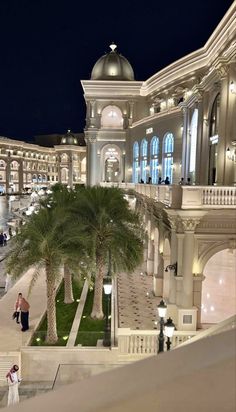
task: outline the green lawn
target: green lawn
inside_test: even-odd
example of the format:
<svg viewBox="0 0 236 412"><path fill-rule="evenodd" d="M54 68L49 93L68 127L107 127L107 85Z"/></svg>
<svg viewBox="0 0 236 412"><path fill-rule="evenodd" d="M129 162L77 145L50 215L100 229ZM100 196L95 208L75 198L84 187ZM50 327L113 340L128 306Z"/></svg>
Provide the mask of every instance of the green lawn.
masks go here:
<svg viewBox="0 0 236 412"><path fill-rule="evenodd" d="M75 315L77 309L78 303L75 299L80 299L81 294L84 283L73 280L73 289L74 297L75 301L70 304L64 304L64 281L58 291L56 298L56 314L57 322L58 340L55 345L49 345L45 342L47 326L47 319L45 315L39 327L35 333L31 342L31 346L66 346L69 335Z"/></svg>
<svg viewBox="0 0 236 412"><path fill-rule="evenodd" d="M75 345L81 344L84 346L97 346L97 339L103 339L104 334L105 320L99 320L101 321L91 319L90 315L92 311L92 308L94 292L89 290L87 296L86 302L85 304L83 313L76 340ZM106 299L103 294L103 302L104 314L106 309L105 305Z"/></svg>

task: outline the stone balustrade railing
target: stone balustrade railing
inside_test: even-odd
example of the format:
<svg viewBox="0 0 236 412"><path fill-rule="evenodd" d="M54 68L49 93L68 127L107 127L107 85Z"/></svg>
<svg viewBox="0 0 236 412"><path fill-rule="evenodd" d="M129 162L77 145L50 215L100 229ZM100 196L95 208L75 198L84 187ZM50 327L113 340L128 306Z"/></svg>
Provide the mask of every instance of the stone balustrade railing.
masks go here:
<svg viewBox="0 0 236 412"><path fill-rule="evenodd" d="M204 186L158 185L143 184L123 183L102 183L102 185L107 187L116 186L126 190L132 189L138 193L153 199L158 202L162 203L168 207L175 209L220 209L225 208L232 209L236 208L236 187L230 186Z"/></svg>
<svg viewBox="0 0 236 412"><path fill-rule="evenodd" d="M118 348L120 353L124 355L155 355L157 352L159 331L155 330L154 331L146 330L142 330L138 331L127 328L119 328L118 331ZM172 340L172 348L174 348L186 341L197 335L198 332L194 331L175 331Z"/></svg>
<svg viewBox="0 0 236 412"><path fill-rule="evenodd" d="M189 340L182 343L181 342L181 346L184 345L196 342L197 340L209 337L216 334L225 332L229 330L236 329L236 315L234 315L216 324L207 329L200 332Z"/></svg>

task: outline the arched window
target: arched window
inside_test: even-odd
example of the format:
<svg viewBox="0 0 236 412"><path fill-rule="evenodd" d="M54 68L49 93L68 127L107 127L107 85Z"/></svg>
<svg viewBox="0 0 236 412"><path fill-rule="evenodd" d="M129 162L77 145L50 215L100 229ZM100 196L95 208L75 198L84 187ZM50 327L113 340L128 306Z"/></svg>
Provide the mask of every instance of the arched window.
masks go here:
<svg viewBox="0 0 236 412"><path fill-rule="evenodd" d="M191 181L194 182L195 182L195 178L196 158L197 138L198 114L198 109L195 109L192 116L190 128L190 155L189 168L189 172L191 175Z"/></svg>
<svg viewBox="0 0 236 412"><path fill-rule="evenodd" d="M133 146L133 183L138 183L139 179L139 146L138 142L135 142Z"/></svg>
<svg viewBox="0 0 236 412"><path fill-rule="evenodd" d="M209 128L209 167L208 180L208 184L212 185L213 184L217 181L217 163L218 147L218 143L219 135L218 137L219 129L219 121L220 99L220 94L218 94L215 99L213 103L210 117Z"/></svg>
<svg viewBox="0 0 236 412"><path fill-rule="evenodd" d="M218 135L219 121L219 117L220 99L220 94L218 94L215 99L213 104L210 119L210 128L209 126L210 137Z"/></svg>
<svg viewBox="0 0 236 412"><path fill-rule="evenodd" d="M158 174L159 158L158 160L159 154L159 138L158 138L155 136L154 136L151 141L150 150L150 174L152 181L153 185L154 184L158 183Z"/></svg>
<svg viewBox="0 0 236 412"><path fill-rule="evenodd" d="M141 143L141 178L144 183L146 183L147 167L147 159L148 147L148 143L146 139L143 139Z"/></svg>
<svg viewBox="0 0 236 412"><path fill-rule="evenodd" d="M103 109L101 117L101 127L105 128L109 128L122 129L123 127L123 118L122 113L119 107L111 105L110 105L108 106L107 106Z"/></svg>
<svg viewBox="0 0 236 412"><path fill-rule="evenodd" d="M167 133L164 138L163 151L163 171L164 175L163 177L165 180L168 176L171 184L172 182L173 173L172 169L173 161L174 141L174 137L172 133Z"/></svg>

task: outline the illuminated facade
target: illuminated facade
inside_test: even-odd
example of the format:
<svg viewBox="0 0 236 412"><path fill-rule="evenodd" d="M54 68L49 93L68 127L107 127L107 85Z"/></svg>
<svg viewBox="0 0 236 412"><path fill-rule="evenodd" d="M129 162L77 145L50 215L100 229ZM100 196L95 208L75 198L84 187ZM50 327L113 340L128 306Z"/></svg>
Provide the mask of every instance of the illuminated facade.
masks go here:
<svg viewBox="0 0 236 412"><path fill-rule="evenodd" d="M234 299L230 291L235 290L235 277L230 277L235 270L236 223L235 218L236 194L236 8L235 1L205 45L200 49L178 60L143 82L135 81L129 62L120 55L113 43L109 53L101 57L94 66L91 79L82 81L87 108L85 135L88 151L87 183L91 185L99 184L108 185L118 184L125 189L133 189L136 194L137 207L143 218L148 237L145 247L143 270L153 277L153 293L164 298L168 304L168 310L179 330L194 330L203 323L218 321L235 312ZM213 274L212 267L218 268L218 278ZM171 184L157 184L167 179ZM222 296L226 307L222 313Z"/></svg>
<svg viewBox="0 0 236 412"><path fill-rule="evenodd" d="M61 138L61 143L51 148L23 142L2 137L0 137L0 191L3 193L22 192L26 189L38 189L52 185L59 182L71 187L77 184L86 183L86 146L77 146L77 139L73 134L68 131L66 135Z"/></svg>
<svg viewBox="0 0 236 412"><path fill-rule="evenodd" d="M60 144L49 148L0 137L0 184L2 192L22 191L25 187L36 188L60 182L71 187L82 182L89 185L116 184L136 191L137 206L141 212L148 235L144 257L144 271L153 276L153 293L164 297L168 303L168 309L179 330L193 330L200 325L202 312L208 305L202 301L202 285L206 275L206 266L213 256L226 250L234 253L236 241L235 207L236 200L236 0L232 5L205 45L200 49L178 60L145 81L135 81L133 69L127 59L118 52L114 44L110 45L111 51L97 61L92 71L91 80L81 80L87 109L86 115L85 138L87 146L78 146L73 135L69 132L63 137ZM226 269L231 272L236 260L225 257L221 261L231 261L231 266ZM215 304L210 304L209 311L215 312ZM220 277L218 283L222 288L225 281ZM157 183L165 180L170 181L167 185ZM204 323L208 316L204 310ZM209 292L205 290L206 299Z"/></svg>

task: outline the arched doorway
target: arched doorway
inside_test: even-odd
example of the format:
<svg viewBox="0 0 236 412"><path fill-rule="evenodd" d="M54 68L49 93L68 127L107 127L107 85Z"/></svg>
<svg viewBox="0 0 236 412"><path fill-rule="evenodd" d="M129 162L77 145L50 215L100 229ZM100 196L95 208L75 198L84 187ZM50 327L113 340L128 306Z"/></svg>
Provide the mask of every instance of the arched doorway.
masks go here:
<svg viewBox="0 0 236 412"><path fill-rule="evenodd" d="M101 151L101 177L102 181L111 182L118 182L123 180L123 165L120 148L118 146L109 144L104 146Z"/></svg>
<svg viewBox="0 0 236 412"><path fill-rule="evenodd" d="M235 314L236 312L236 278L235 274L236 260L236 250L224 249L211 257L204 268L204 273L205 279L202 286L201 323L217 323Z"/></svg>
<svg viewBox="0 0 236 412"><path fill-rule="evenodd" d="M108 182L118 182L119 180L119 160L115 157L110 157L105 160L105 181Z"/></svg>

